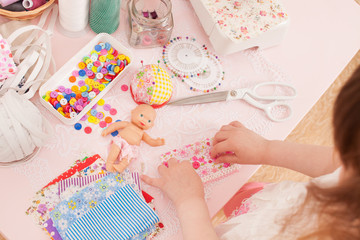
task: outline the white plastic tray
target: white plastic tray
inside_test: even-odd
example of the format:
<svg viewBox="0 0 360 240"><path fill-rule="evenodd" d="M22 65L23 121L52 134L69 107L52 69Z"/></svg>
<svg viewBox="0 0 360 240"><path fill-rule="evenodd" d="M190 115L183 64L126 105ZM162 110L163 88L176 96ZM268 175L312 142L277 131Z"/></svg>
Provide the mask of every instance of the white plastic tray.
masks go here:
<svg viewBox="0 0 360 240"><path fill-rule="evenodd" d="M110 35L106 33L100 33L86 45L73 57L56 72L47 82L43 84L39 90L40 100L43 105L47 109L64 123L70 125L74 124L80 120L112 87L119 81L123 73L128 69L131 64L132 60L132 53L126 48L118 41ZM83 57L90 54L90 53L99 42L107 42L111 44L111 46L119 52L119 54L123 54L129 57L131 61L124 69L124 70L117 75L105 88L103 91L102 91L93 99L90 102L76 117L72 118L67 118L60 114L50 103L46 101L42 98L48 90L53 91L57 89L57 87L61 85L65 87L71 88L75 83L71 83L68 79L71 75L72 71L78 69L77 66L79 62L81 62Z"/></svg>

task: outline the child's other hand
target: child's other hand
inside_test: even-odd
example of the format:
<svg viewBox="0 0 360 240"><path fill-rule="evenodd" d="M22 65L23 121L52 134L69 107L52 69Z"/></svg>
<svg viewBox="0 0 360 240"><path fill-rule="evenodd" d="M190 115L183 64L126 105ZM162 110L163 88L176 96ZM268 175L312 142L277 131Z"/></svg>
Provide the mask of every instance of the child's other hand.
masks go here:
<svg viewBox="0 0 360 240"><path fill-rule="evenodd" d="M168 167L162 164L158 168L160 178L151 178L145 175L141 176L142 180L146 183L162 190L173 202L177 208L182 204L187 201L191 201L194 199L204 199L204 190L202 182L200 178L193 168L189 161L184 161L179 163L176 159L170 159L168 162Z"/></svg>
<svg viewBox="0 0 360 240"><path fill-rule="evenodd" d="M264 163L264 157L266 153L267 146L269 141L252 131L248 129L239 122L235 121L227 125L222 126L220 130L215 134L212 148L210 153L212 158L216 158L216 162L223 162L245 164L260 164Z"/></svg>

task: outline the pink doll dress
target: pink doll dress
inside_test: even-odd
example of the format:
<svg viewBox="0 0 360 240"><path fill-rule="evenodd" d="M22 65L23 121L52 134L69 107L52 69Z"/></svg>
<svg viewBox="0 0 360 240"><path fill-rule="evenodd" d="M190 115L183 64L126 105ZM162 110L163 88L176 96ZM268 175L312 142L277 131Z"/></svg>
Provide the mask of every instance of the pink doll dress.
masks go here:
<svg viewBox="0 0 360 240"><path fill-rule="evenodd" d="M124 140L121 136L117 136L113 139L113 143L115 143L120 149L121 150L118 159L120 160L123 158L127 157L129 162L132 158L137 158L139 151L138 146L136 145L132 145L128 144L126 140Z"/></svg>

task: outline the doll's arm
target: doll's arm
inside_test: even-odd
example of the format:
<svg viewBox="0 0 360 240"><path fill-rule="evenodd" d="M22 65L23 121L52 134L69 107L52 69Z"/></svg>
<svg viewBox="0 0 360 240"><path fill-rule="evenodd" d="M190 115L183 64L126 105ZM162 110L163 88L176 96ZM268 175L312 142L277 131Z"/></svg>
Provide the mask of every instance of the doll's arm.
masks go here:
<svg viewBox="0 0 360 240"><path fill-rule="evenodd" d="M144 133L142 139L145 142L151 146L155 147L156 146L160 146L165 144L165 140L163 138L159 138L155 139L151 138L148 134Z"/></svg>
<svg viewBox="0 0 360 240"><path fill-rule="evenodd" d="M125 128L129 123L125 121L119 121L121 122L117 122L113 123L104 130L103 131L101 134L103 137L117 130Z"/></svg>

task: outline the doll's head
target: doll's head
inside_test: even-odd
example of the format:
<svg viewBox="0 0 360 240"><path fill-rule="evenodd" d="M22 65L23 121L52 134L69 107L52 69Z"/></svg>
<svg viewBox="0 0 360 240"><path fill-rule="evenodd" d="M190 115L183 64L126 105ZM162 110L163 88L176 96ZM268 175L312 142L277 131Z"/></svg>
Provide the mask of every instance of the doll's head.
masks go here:
<svg viewBox="0 0 360 240"><path fill-rule="evenodd" d="M144 130L146 130L150 128L154 125L154 122L156 117L156 113L154 109L149 105L145 104L141 104L139 105L131 111L131 122L140 128Z"/></svg>

